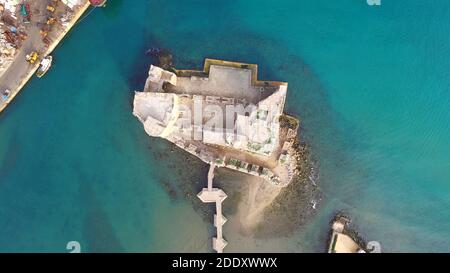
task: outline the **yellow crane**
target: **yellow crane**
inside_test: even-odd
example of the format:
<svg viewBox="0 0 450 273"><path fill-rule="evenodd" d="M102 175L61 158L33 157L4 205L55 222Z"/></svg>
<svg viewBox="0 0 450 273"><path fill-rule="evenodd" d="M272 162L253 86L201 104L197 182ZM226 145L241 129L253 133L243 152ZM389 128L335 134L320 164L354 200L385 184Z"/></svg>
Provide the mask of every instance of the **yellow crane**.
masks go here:
<svg viewBox="0 0 450 273"><path fill-rule="evenodd" d="M54 24L56 21L57 20L53 17L49 17L46 23L48 25Z"/></svg>
<svg viewBox="0 0 450 273"><path fill-rule="evenodd" d="M53 12L55 11L55 7L50 5L47 6L47 11L54 13Z"/></svg>
<svg viewBox="0 0 450 273"><path fill-rule="evenodd" d="M29 63L33 64L37 61L39 56L37 52L34 51L30 53L31 54L26 55L26 59Z"/></svg>

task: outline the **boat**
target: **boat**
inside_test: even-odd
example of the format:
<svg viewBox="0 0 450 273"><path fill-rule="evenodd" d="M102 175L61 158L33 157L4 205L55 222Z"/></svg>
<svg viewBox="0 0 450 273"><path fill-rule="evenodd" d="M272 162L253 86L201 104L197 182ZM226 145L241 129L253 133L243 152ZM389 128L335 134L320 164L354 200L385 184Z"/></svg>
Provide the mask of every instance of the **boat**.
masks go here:
<svg viewBox="0 0 450 273"><path fill-rule="evenodd" d="M43 77L50 68L52 64L52 56L46 56L41 62L38 70L36 74L39 78Z"/></svg>
<svg viewBox="0 0 450 273"><path fill-rule="evenodd" d="M106 4L107 0L89 0L90 4L95 7L102 7L106 6Z"/></svg>

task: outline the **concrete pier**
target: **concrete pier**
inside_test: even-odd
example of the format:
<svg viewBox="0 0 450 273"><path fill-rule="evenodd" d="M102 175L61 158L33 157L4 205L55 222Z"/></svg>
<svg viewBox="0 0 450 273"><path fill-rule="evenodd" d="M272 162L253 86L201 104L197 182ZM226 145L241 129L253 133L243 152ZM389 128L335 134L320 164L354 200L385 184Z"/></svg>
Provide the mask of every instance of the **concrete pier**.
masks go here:
<svg viewBox="0 0 450 273"><path fill-rule="evenodd" d="M227 244L227 241L223 239L223 235L222 228L223 224L228 220L222 215L222 203L227 197L226 193L222 190L217 188L213 188L212 185L214 174L215 163L211 163L208 175L208 184L207 188L203 188L201 192L197 195L203 203L209 203L216 202L216 212L214 216L214 226L216 227L217 231L216 237L213 237L212 240L213 249L219 253L222 253L224 248Z"/></svg>

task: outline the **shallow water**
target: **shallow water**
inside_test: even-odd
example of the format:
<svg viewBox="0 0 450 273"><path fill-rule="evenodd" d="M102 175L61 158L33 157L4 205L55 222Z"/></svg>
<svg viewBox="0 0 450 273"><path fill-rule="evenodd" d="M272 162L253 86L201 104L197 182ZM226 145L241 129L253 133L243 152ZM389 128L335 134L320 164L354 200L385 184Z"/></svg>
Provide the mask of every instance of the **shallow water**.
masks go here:
<svg viewBox="0 0 450 273"><path fill-rule="evenodd" d="M142 90L150 60L143 54L150 46L170 49L174 54L175 65L180 68L201 68L204 57L258 63L259 79L289 81L287 111L302 119L302 138L307 141L320 165L320 184L323 194L323 201L314 220L288 237L258 240L231 233L233 220L224 229L232 251L324 251L331 217L338 210L349 211L354 223L366 238L380 241L385 251L424 251L441 252L450 250L450 141L450 64L447 59L450 52L450 3L446 1L382 1L381 7L370 7L363 1L293 1L144 1L110 0L106 9L97 9L77 25L54 53L54 66L44 79L33 79L0 118L0 251L37 251L64 252L67 241L79 240L83 251L208 251L211 228L194 209L182 192L174 199L169 196L162 184L168 181L174 185L193 182L184 176L187 171L173 171L175 167L190 167L183 160L175 161L166 142L147 137L141 125L130 113L133 90Z"/></svg>

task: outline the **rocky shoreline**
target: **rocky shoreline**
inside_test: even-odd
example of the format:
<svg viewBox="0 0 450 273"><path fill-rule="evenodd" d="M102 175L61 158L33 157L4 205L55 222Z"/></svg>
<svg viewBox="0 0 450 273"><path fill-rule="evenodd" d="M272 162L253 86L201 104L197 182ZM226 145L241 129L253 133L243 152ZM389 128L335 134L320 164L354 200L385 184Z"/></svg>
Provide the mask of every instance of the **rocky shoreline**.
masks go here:
<svg viewBox="0 0 450 273"><path fill-rule="evenodd" d="M309 148L306 143L301 143L297 138L293 145L294 155L297 165L294 178L290 184L281 190L280 194L274 199L270 206L265 209L263 213L263 221L255 228L255 236L260 237L285 236L293 232L306 223L315 213L319 205L321 198L320 188L319 190L316 180L312 179L316 168L310 154Z"/></svg>

